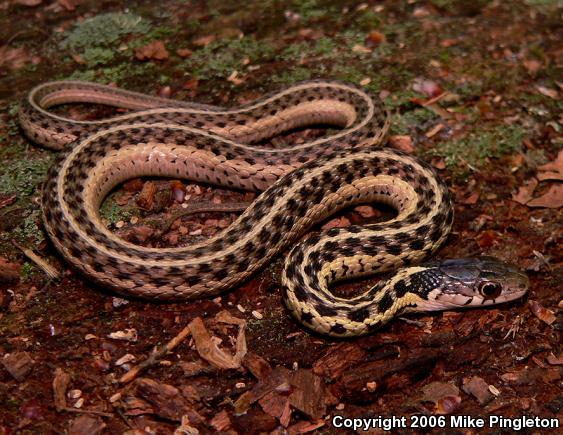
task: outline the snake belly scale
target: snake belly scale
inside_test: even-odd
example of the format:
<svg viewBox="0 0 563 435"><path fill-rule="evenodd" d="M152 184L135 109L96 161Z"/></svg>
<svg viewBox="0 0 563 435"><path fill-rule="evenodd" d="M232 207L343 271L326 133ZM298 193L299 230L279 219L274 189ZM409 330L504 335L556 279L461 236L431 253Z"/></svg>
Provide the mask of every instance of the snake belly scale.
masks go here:
<svg viewBox="0 0 563 435"><path fill-rule="evenodd" d="M449 308L453 306L496 303L515 298L515 293L480 297L455 295L456 301L439 303L448 273L438 268L415 265L445 242L453 221L453 206L447 187L426 162L394 150L382 149L389 127L389 116L379 99L356 86L334 81L313 81L300 83L236 109L230 109L157 98L86 82L62 81L43 84L33 89L20 106L19 120L28 137L48 147L61 150L43 186L42 203L45 226L56 247L69 262L92 279L121 293L156 300L187 300L211 296L237 286L281 252L295 245L287 258L282 277L284 301L294 316L311 329L328 335L345 336L366 334L402 312ZM111 234L99 217L99 205L111 189L125 180L141 176L174 177L262 193L225 232L193 246L158 249L134 245ZM316 232L297 243L308 230L340 209L365 202L381 202L393 206L399 214L389 222ZM133 109L125 115L94 121L75 121L48 111L51 106L75 102L91 102ZM267 149L258 142L283 132L313 124L330 124L341 128L336 133L302 144ZM328 290L331 282L393 270L403 267L392 277L353 299L338 298ZM518 274L501 266L500 275ZM511 287L521 290L526 286L513 280Z"/></svg>

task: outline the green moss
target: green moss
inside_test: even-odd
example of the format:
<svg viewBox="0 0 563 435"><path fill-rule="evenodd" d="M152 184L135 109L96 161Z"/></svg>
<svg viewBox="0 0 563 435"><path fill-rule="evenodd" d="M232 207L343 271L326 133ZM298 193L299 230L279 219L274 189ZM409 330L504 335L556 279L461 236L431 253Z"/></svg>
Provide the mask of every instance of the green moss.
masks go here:
<svg viewBox="0 0 563 435"><path fill-rule="evenodd" d="M312 75L311 69L303 67L297 67L295 68L281 71L271 77L272 82L278 84L292 84L296 82L311 79Z"/></svg>
<svg viewBox="0 0 563 435"><path fill-rule="evenodd" d="M126 81L130 82L137 80L145 81L148 77L152 77L156 76L159 70L159 66L151 62L141 63L135 63L126 62L94 70L89 69L85 70L76 70L69 76L63 78L74 80L78 80L95 81L99 83L122 83Z"/></svg>
<svg viewBox="0 0 563 435"><path fill-rule="evenodd" d="M234 70L241 71L247 59L251 63L265 63L273 57L274 51L270 45L262 41L258 41L251 37L245 37L240 39L226 39L214 41L203 48L193 53L191 57L185 60L183 64L185 69L200 79L224 78L229 76Z"/></svg>
<svg viewBox="0 0 563 435"><path fill-rule="evenodd" d="M415 108L414 110L410 110L403 113L395 113L392 115L391 134L396 135L402 135L411 134L415 128L419 127L438 117L431 111L424 108Z"/></svg>
<svg viewBox="0 0 563 435"><path fill-rule="evenodd" d="M319 18L323 17L328 14L334 12L332 8L327 6L326 4L319 0L297 0L293 2L293 8L296 13L300 15L301 21L312 21Z"/></svg>
<svg viewBox="0 0 563 435"><path fill-rule="evenodd" d="M521 150L525 133L522 127L518 125L505 126L501 125L490 131L475 131L470 133L465 137L446 142L438 143L431 154L443 156L447 165L463 165L468 164L475 167L483 167L485 160L491 158L498 158L509 153L514 153Z"/></svg>
<svg viewBox="0 0 563 435"><path fill-rule="evenodd" d="M78 24L70 31L66 33L66 35L61 44L63 48L67 48L75 52L82 52L88 48L99 47L109 47L116 46L122 39L125 35L134 34L142 34L147 33L150 29L150 23L145 19L134 14L116 13L106 13L97 15Z"/></svg>
<svg viewBox="0 0 563 435"><path fill-rule="evenodd" d="M33 243L37 246L45 240L45 234L41 225L41 214L40 210L36 209L29 214L17 228L12 231L12 238L24 244Z"/></svg>
<svg viewBox="0 0 563 435"><path fill-rule="evenodd" d="M376 29L380 27L381 23L381 19L379 14L370 9L366 9L362 11L360 16L356 19L356 23L358 27L367 32Z"/></svg>
<svg viewBox="0 0 563 435"><path fill-rule="evenodd" d="M88 48L80 55L86 64L89 68L101 65L105 65L109 63L114 59L115 55L114 51L109 49L98 47L91 47L93 48Z"/></svg>
<svg viewBox="0 0 563 435"><path fill-rule="evenodd" d="M133 215L133 211L131 207L126 206L122 207L117 205L114 200L117 193L115 192L106 197L103 202L100 208L100 217L107 220L110 224L114 224L120 221L125 221L130 219Z"/></svg>
<svg viewBox="0 0 563 435"><path fill-rule="evenodd" d="M36 276L37 270L33 264L28 262L25 262L22 266L20 274L21 278L21 280L23 283L31 281L31 280L35 274Z"/></svg>
<svg viewBox="0 0 563 435"><path fill-rule="evenodd" d="M53 159L49 155L39 158L29 159L22 155L12 160L3 167L0 171L0 193L17 193L19 197L26 197L32 195L35 191L39 183L44 180L48 169Z"/></svg>

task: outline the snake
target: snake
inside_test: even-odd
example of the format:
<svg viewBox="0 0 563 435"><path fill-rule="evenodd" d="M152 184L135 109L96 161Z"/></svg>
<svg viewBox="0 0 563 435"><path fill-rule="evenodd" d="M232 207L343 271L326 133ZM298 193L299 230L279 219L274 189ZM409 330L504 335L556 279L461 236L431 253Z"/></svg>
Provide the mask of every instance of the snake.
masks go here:
<svg viewBox="0 0 563 435"><path fill-rule="evenodd" d="M227 108L157 97L90 82L64 80L42 83L32 89L20 104L18 121L30 140L59 152L48 172L41 194L41 205L46 232L66 261L94 282L124 295L159 301L186 301L214 296L237 287L280 254L289 251L281 275L281 295L290 313L308 329L327 336L348 337L368 334L403 313L425 312L504 303L521 297L528 291L529 279L517 267L490 256L425 262L446 240L454 222L453 196L431 165L414 156L386 146L391 116L381 100L370 92L353 84L331 80L314 80L297 83L238 106ZM233 189L260 192L256 199L220 234L189 246L157 248L135 245L114 235L100 217L99 207L109 192L121 183L136 176L184 179ZM315 227L343 209L365 203L383 203L395 208L397 215L389 221L315 231ZM55 106L73 103L89 103L116 107L123 112L93 120L74 120L49 109ZM355 297L337 297L330 289L334 283L382 273L385 278ZM301 143L266 145L270 137L313 126L329 126L324 135Z"/></svg>

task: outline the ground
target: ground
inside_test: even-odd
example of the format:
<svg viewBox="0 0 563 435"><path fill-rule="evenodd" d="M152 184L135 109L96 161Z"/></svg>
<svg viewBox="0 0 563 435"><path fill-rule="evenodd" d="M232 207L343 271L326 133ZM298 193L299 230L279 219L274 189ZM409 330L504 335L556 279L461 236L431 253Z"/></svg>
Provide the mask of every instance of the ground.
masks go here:
<svg viewBox="0 0 563 435"><path fill-rule="evenodd" d="M562 180L561 94L561 3L555 0L497 1L428 0L390 1L250 0L244 3L215 1L167 1L13 0L0 3L0 316L0 433L194 433L340 433L331 417L426 416L417 432L452 423L451 415L557 418L561 413L561 292ZM438 258L493 255L518 265L528 273L532 286L526 299L491 309L413 316L395 320L373 336L347 341L329 340L303 330L282 306L279 278L283 255L248 283L216 299L166 305L123 299L87 281L69 267L46 238L37 199L46 172L56 153L39 147L24 136L17 123L18 104L32 86L44 81L62 79L90 80L157 95L232 107L290 83L311 78L335 78L359 84L380 96L393 113L391 145L430 161L449 185L457 203L454 230ZM252 200L254 195L169 180L133 180L110 195L100 211L112 230L139 243L178 246L215 234L230 223L236 214L209 213L175 219L167 233L157 232L189 199L217 204ZM181 332L187 337L130 382L119 378ZM108 115L108 110L87 104L63 108L69 116L89 119ZM53 281L22 251L28 248L63 274ZM331 224L353 222L379 211L365 208L346 213ZM283 138L297 141L323 132L306 129ZM139 195L147 195L158 207L140 208ZM355 283L341 288L344 293L366 285Z"/></svg>

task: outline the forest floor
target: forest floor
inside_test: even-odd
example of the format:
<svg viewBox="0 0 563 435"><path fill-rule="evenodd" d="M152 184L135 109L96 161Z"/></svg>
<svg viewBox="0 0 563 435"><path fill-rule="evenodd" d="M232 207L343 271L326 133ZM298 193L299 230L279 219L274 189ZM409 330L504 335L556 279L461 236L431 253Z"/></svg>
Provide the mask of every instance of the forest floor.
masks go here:
<svg viewBox="0 0 563 435"><path fill-rule="evenodd" d="M332 417L409 417L407 424L419 424L421 432L451 424L451 415L560 418L562 407L562 259L563 151L561 99L562 12L560 2L545 0L505 1L422 0L394 1L249 0L242 5L226 1L0 0L0 373L0 434L17 433L228 433L340 433ZM18 103L32 87L44 81L62 79L89 80L156 95L216 105L235 106L292 83L313 78L330 78L356 83L380 96L392 112L391 145L429 161L446 181L455 199L455 228L437 258L495 255L527 271L532 284L527 298L492 308L409 316L395 320L372 336L346 341L330 340L303 330L282 305L279 280L283 256L239 288L212 300L167 304L124 299L92 283L70 268L45 236L37 197L56 153L36 145L24 136L17 122ZM253 194L170 180L133 180L111 193L100 210L107 226L123 237L156 246L183 246L220 233L237 215L210 213L176 219L167 233L154 235L185 203L204 201L216 204L253 200ZM182 331L187 337L130 382L121 377ZM92 119L109 114L107 109L83 104L60 109L70 117ZM378 208L365 207L347 211L328 225L346 225L380 213ZM53 281L24 252L28 249L63 273ZM155 208L141 209L137 197L148 183L153 183ZM322 132L312 129L292 133L283 140L300 140ZM368 285L363 282L338 287L344 293Z"/></svg>

